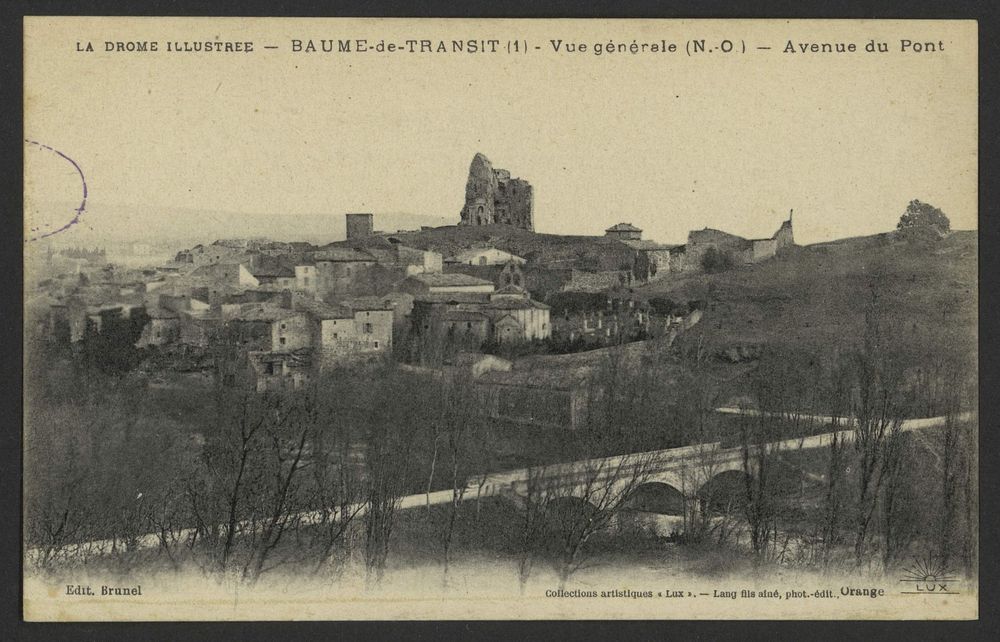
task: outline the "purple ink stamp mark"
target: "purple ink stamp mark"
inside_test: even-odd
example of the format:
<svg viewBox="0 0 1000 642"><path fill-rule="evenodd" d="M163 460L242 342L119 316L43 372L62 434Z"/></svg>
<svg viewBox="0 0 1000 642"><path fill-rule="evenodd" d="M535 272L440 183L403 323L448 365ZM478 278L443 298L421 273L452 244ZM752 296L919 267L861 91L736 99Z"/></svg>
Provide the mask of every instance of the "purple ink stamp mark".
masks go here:
<svg viewBox="0 0 1000 642"><path fill-rule="evenodd" d="M26 240L33 241L43 239L64 231L79 222L81 216L85 209L88 196L88 189L85 177L79 165L72 159L60 151L52 147L30 139L25 139L26 143L33 145L53 153L71 164L79 176L82 187L82 199L79 206L74 211L74 216L69 222L55 230L31 237ZM37 232L39 228L32 228L30 232Z"/></svg>

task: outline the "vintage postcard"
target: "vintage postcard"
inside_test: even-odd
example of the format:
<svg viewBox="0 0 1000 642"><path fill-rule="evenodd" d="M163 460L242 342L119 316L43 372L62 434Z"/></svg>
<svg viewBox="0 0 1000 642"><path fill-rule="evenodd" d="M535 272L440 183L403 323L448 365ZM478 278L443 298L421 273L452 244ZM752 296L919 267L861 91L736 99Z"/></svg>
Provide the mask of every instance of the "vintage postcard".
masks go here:
<svg viewBox="0 0 1000 642"><path fill-rule="evenodd" d="M976 619L978 615L978 396L977 25L974 21L566 20L37 17L24 19L24 617L29 620L678 619Z"/></svg>

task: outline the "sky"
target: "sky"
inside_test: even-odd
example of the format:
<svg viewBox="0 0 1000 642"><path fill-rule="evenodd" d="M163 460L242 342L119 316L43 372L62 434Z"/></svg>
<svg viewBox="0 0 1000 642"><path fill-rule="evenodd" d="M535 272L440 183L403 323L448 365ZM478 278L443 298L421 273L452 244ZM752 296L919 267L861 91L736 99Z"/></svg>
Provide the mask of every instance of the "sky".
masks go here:
<svg viewBox="0 0 1000 642"><path fill-rule="evenodd" d="M770 236L794 208L796 238L801 244L891 230L911 199L927 201L943 209L957 229L976 229L977 81L975 23L643 22L408 22L276 20L172 21L36 18L25 24L25 138L49 145L77 163L87 182L89 208L130 205L135 215L106 224L139 226L166 207L283 215L331 213L341 226L344 211L402 212L459 219L469 164L477 151L534 185L536 231L563 234L600 234L613 223L629 221L644 230L644 238L681 243L689 230L712 226L750 237ZM514 38L544 47L527 54L292 54L292 38L404 38ZM66 160L26 143L26 201L72 201L81 181ZM106 40L254 40L254 54L104 53ZM548 40L571 42L671 40L680 44L680 53L636 56L553 53ZM890 54L785 54L785 42L866 42L870 37L893 44ZM772 46L770 51L688 57L682 48L693 36ZM905 55L895 51L901 37L945 42L944 52ZM77 42L93 42L96 53L75 52Z"/></svg>

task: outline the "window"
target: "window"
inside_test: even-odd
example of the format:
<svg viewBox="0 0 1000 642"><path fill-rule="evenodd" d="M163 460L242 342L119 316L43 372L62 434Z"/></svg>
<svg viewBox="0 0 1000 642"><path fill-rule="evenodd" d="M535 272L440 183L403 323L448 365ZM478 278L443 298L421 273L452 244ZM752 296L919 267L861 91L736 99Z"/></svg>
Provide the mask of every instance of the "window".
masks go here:
<svg viewBox="0 0 1000 642"><path fill-rule="evenodd" d="M279 340L280 345L285 345L286 343L286 338L284 337L280 337Z"/></svg>
<svg viewBox="0 0 1000 642"><path fill-rule="evenodd" d="M367 334L369 334L373 333L373 325L370 323L364 323L363 326L363 332Z"/></svg>
<svg viewBox="0 0 1000 642"><path fill-rule="evenodd" d="M338 338L338 333L334 332L332 336L334 340Z"/></svg>
<svg viewBox="0 0 1000 642"><path fill-rule="evenodd" d="M374 348L377 349L381 346L380 345L379 341L375 341L374 344Z"/></svg>
<svg viewBox="0 0 1000 642"><path fill-rule="evenodd" d="M467 329L471 329L472 328L472 324L471 322L467 322Z"/></svg>
<svg viewBox="0 0 1000 642"><path fill-rule="evenodd" d="M480 258L479 256L479 265L486 265L487 263L487 259L485 256L481 256Z"/></svg>
<svg viewBox="0 0 1000 642"><path fill-rule="evenodd" d="M279 325L282 330L286 329L286 324L283 323Z"/></svg>

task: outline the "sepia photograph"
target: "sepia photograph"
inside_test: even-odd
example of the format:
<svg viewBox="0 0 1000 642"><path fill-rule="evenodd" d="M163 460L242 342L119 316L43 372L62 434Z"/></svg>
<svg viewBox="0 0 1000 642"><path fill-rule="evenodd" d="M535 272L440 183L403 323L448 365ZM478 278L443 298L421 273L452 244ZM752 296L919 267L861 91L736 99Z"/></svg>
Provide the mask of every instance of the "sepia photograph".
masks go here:
<svg viewBox="0 0 1000 642"><path fill-rule="evenodd" d="M654 20L86 17L24 17L23 617L30 621L713 619L975 620L979 615L979 434L978 29L972 20Z"/></svg>

